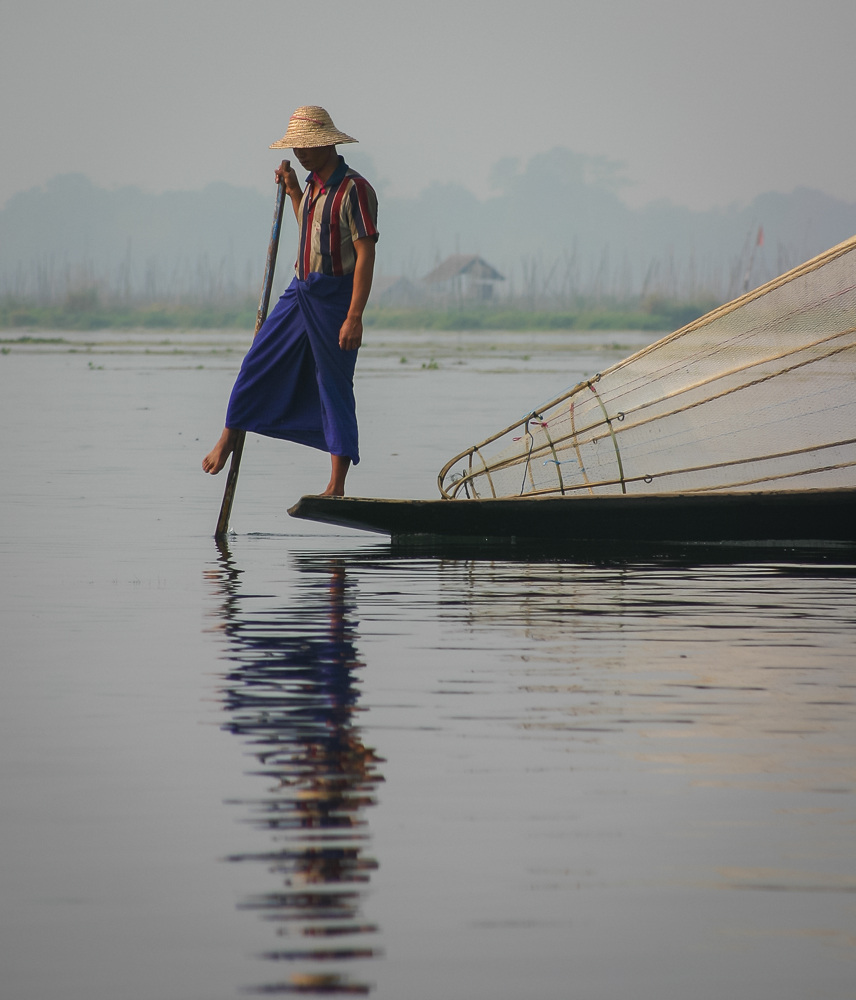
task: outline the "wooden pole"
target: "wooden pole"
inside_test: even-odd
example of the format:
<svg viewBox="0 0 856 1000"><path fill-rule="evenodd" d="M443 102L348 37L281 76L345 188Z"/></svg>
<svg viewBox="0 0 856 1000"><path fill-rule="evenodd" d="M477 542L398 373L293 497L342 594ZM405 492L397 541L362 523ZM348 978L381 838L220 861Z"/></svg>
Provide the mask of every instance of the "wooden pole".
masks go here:
<svg viewBox="0 0 856 1000"><path fill-rule="evenodd" d="M254 339L267 317L275 268L286 194L284 183L278 182L274 215L261 294L254 332ZM214 538L223 539L228 531L230 518L246 434L242 429L237 434ZM283 165L288 169L289 161L283 161Z"/></svg>

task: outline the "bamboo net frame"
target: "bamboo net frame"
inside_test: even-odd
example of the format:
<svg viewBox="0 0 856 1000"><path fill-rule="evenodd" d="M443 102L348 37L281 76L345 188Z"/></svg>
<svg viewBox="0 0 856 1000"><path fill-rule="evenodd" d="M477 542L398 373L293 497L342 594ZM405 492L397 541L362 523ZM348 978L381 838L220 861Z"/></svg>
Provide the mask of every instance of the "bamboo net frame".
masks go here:
<svg viewBox="0 0 856 1000"><path fill-rule="evenodd" d="M592 494L729 491L850 487L856 488L856 236L682 328L568 390L447 462L437 477L441 495L448 499Z"/></svg>

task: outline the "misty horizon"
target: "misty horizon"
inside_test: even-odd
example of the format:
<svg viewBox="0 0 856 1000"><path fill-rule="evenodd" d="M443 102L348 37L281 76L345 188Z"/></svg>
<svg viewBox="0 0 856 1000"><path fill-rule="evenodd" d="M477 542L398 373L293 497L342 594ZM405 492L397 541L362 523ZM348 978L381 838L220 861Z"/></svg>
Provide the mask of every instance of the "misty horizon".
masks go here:
<svg viewBox="0 0 856 1000"><path fill-rule="evenodd" d="M714 6L691 0L573 4L535 0L524 8L504 0L438 1L429 7L372 0L339 11L328 41L355 56L326 62L319 73L316 47L296 44L301 7L286 0L260 0L244 8L218 0L117 5L104 0L13 2L7 5L0 41L0 80L9 98L0 109L0 289L32 294L72 280L154 295L172 289L255 288L269 232L274 168L283 154L269 149L298 105L320 103L358 144L341 150L380 193L379 270L418 280L449 253L480 253L506 277L501 294L639 293L652 287L724 297L771 277L856 232L856 135L839 124L848 118L850 48L856 5L725 0ZM279 283L291 252L289 223L283 233Z"/></svg>
<svg viewBox="0 0 856 1000"><path fill-rule="evenodd" d="M674 208L697 212L719 212L744 209L760 196L769 194L790 195L799 189L807 189L848 204L856 204L856 192L851 200L817 184L797 183L783 187L771 186L743 193L704 208L694 207L689 202L659 194L640 201L631 196L640 183L631 173L628 160L571 148L562 144L555 144L525 156L500 155L489 164L483 184L472 183L466 175L451 181L427 180L416 189L412 189L378 165L376 158L359 144L338 146L337 150L349 163L369 180L380 196L388 195L395 199L417 199L432 188L450 183L465 189L478 201L486 202L507 192L510 182L524 175L530 165L559 149L569 153L580 162L580 179L595 187L615 193L628 208L637 211L664 204ZM291 150L278 150L269 164L271 183L236 183L225 176L212 178L195 185L150 185L128 182L101 183L84 170L63 170L32 184L25 184L7 193L0 204L1 214L15 198L42 190L63 176L81 175L94 186L113 193L130 187L146 195L164 195L202 192L207 188L220 185L266 194L273 190L273 172L282 157L295 162ZM302 184L306 174L298 165L297 174Z"/></svg>
<svg viewBox="0 0 856 1000"><path fill-rule="evenodd" d="M529 158L500 158L491 169L494 194L482 198L463 184L431 184L414 197L389 196L390 182L362 150L342 147L349 162L375 184L380 194L378 274L401 275L416 284L444 258L456 253L481 255L507 279L495 288L500 297L570 301L575 295L620 298L649 294L686 299L720 300L739 294L747 280L754 287L851 236L856 229L856 206L803 187L786 194L765 191L747 204L701 212L662 199L635 210L621 197L628 184L622 163L557 147ZM0 213L0 293L27 299L54 300L80 288L97 287L112 297L158 299L253 296L269 230L274 184L266 194L220 181L192 190L151 193L131 184L107 190L80 173L61 175L10 198ZM284 224L276 287L287 283L296 229L290 215ZM532 192L551 192L551 212L533 214L530 209Z"/></svg>

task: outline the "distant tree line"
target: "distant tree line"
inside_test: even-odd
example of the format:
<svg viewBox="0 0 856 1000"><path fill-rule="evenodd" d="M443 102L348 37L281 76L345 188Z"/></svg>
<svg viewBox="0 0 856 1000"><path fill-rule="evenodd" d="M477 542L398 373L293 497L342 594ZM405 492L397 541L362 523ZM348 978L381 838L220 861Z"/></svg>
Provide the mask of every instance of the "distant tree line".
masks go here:
<svg viewBox="0 0 856 1000"><path fill-rule="evenodd" d="M378 273L380 280L371 305L377 321L401 308L451 315L547 314L581 318L596 313L660 317L682 315L734 297L852 235L856 229L856 207L814 191L761 195L746 206L702 213L660 202L635 211L621 201L621 165L558 148L523 163L509 159L495 165L492 196L481 200L459 184L433 185L412 199L387 195L382 181ZM271 219L273 196L221 183L200 191L149 194L134 188L105 191L79 175L67 175L11 198L0 212L0 323L7 325L43 324L37 317L98 324L134 314L152 319L193 315L242 323L254 313ZM420 279L454 251L480 254L505 276L491 303L452 300L432 293ZM293 261L294 223L285 226L274 287L281 289L288 282ZM402 276L409 285L409 302L387 295L391 276ZM549 211L533 202L533 192L550 191ZM354 156L356 167L375 180L379 172Z"/></svg>

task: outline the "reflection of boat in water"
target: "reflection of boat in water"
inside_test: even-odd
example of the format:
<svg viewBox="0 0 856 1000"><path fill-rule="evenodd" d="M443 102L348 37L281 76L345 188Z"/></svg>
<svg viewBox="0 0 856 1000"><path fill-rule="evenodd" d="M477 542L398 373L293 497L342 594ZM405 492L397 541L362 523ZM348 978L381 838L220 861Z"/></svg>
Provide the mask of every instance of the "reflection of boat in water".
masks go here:
<svg viewBox="0 0 856 1000"><path fill-rule="evenodd" d="M384 778L376 771L378 758L364 745L354 719L359 695L353 672L359 666L345 567L333 560L307 558L300 566L306 575L302 596L285 607L255 607L239 594L239 573L225 544L221 543L221 559L214 577L224 598L221 610L231 663L222 692L229 721L223 726L247 743L259 766L256 771L274 782L267 796L243 804L251 809L251 825L270 832L275 843L270 851L232 855L231 861L261 863L281 881L276 890L247 898L239 905L276 924L286 946L265 952L263 958L288 963L294 970L286 981L256 988L261 993L367 994L369 986L335 970L341 964L377 956L377 927L361 916L365 886L378 863L367 852L366 809L374 803L374 786Z"/></svg>
<svg viewBox="0 0 856 1000"><path fill-rule="evenodd" d="M438 476L442 502L304 498L290 511L293 515L393 534L683 542L812 541L856 542L856 237L662 339L556 397L446 463Z"/></svg>

